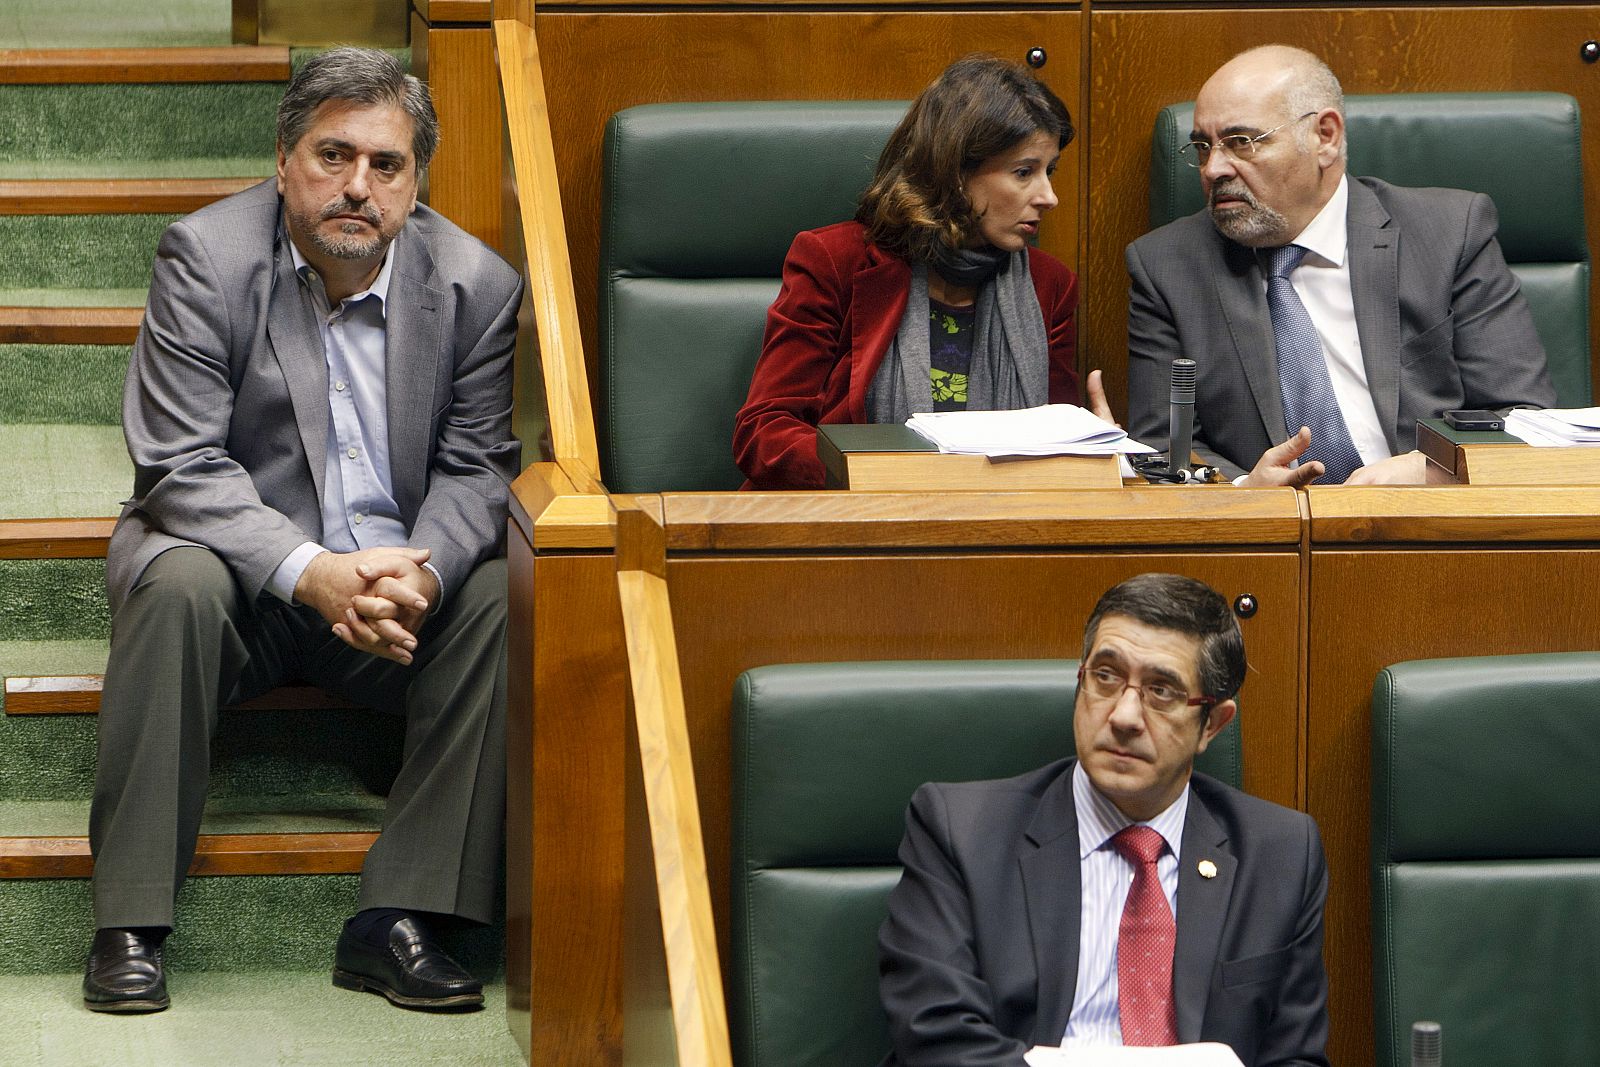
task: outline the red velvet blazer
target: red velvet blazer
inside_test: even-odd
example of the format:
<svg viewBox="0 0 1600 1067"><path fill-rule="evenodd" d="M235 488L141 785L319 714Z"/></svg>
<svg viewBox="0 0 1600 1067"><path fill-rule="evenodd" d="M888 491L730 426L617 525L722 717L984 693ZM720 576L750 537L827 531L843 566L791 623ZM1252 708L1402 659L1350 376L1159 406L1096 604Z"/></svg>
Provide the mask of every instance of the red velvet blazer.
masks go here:
<svg viewBox="0 0 1600 1067"><path fill-rule="evenodd" d="M899 326L909 297L910 264L867 243L863 225L851 221L797 234L785 261L780 292L769 310L763 345L746 401L736 417L733 440L735 459L748 478L747 489L822 489L825 474L816 453L816 426L822 423L867 423L866 392ZM1049 402L1078 403L1079 391L1075 366L1077 285L1075 275L1055 258L1034 248L1029 254L1029 268L1044 319L1049 345Z"/></svg>

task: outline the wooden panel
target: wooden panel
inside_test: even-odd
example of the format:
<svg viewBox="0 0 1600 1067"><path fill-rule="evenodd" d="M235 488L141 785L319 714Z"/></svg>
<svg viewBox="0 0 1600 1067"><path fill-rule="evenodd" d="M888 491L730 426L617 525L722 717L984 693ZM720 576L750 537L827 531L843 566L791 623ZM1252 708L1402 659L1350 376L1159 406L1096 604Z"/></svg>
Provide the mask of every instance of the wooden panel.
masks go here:
<svg viewBox="0 0 1600 1067"><path fill-rule="evenodd" d="M115 520L107 518L78 518L74 519L0 519L0 559L71 558L104 558Z"/></svg>
<svg viewBox="0 0 1600 1067"><path fill-rule="evenodd" d="M487 24L493 14L491 0L413 0L414 9L424 20L435 26L451 23L464 23Z"/></svg>
<svg viewBox="0 0 1600 1067"><path fill-rule="evenodd" d="M199 82L240 82L287 81L290 75L289 48L236 46L207 48L0 50L0 84Z"/></svg>
<svg viewBox="0 0 1600 1067"><path fill-rule="evenodd" d="M1127 280L1123 257L1125 246L1148 229L1148 175L1150 136L1157 110L1170 103L1192 100L1207 77L1233 54L1255 45L1278 42L1311 48L1329 63L1348 93L1544 90L1573 94L1587 115L1600 114L1600 69L1580 60L1581 44L1597 35L1592 7L1407 7L1384 8L1266 8L1198 10L1096 10L1091 19L1089 83L1095 88L1089 117L1088 236L1083 265L1086 306L1080 317L1080 336L1088 367L1104 368L1114 409L1126 413L1126 340ZM1590 136L1583 145L1585 186L1600 190L1600 156ZM1590 210L1587 221L1589 244L1600 248L1600 212ZM1595 381L1600 381L1600 354L1592 353ZM1600 271L1592 281L1591 306L1600 289Z"/></svg>
<svg viewBox="0 0 1600 1067"><path fill-rule="evenodd" d="M0 181L0 215L148 213L189 213L212 202L257 184L261 178L234 178L230 179L167 179Z"/></svg>
<svg viewBox="0 0 1600 1067"><path fill-rule="evenodd" d="M512 574L533 576L513 586L513 601L534 589L532 671L537 708L511 704L508 717L533 716L531 740L520 725L512 728L512 779L531 773L532 836L511 849L533 851L529 904L513 903L513 918L524 906L529 910L517 928L530 928L527 977L511 971L522 955L508 952L508 987L528 989L526 1002L514 991L511 1005L537 1005L535 1014L513 1013L512 1025L526 1025L530 1064L616 1064L622 1055L621 990L624 847L624 746L628 687L614 559L610 554L540 556L512 562ZM512 552L526 554L526 542L514 537Z"/></svg>
<svg viewBox="0 0 1600 1067"><path fill-rule="evenodd" d="M377 838L377 832L226 835L200 835L190 875L359 874L368 849ZM92 858L87 837L16 837L0 839L0 879L27 878L87 878L92 872Z"/></svg>
<svg viewBox="0 0 1600 1067"><path fill-rule="evenodd" d="M1478 542L1496 543L1600 540L1600 488L1468 486L1430 487L1312 487L1307 491L1311 513L1310 536L1313 543Z"/></svg>
<svg viewBox="0 0 1600 1067"><path fill-rule="evenodd" d="M439 122L440 143L428 173L428 205L493 248L502 247L501 193L502 125L499 83L495 65L493 36L487 25L474 28L429 28L419 23L413 35L413 64L419 77L429 82Z"/></svg>
<svg viewBox="0 0 1600 1067"><path fill-rule="evenodd" d="M726 938L729 873L729 706L734 679L747 668L770 663L873 659L1077 657L1084 622L1100 594L1116 582L1145 571L1176 571L1208 582L1230 599L1248 591L1262 604L1257 616L1241 621L1252 669L1240 695L1246 790L1284 805L1296 806L1299 769L1299 554L1291 549L1281 552L1203 555L1139 554L924 555L669 559L669 578L709 866L721 933Z"/></svg>
<svg viewBox="0 0 1600 1067"><path fill-rule="evenodd" d="M136 337L143 315L143 308L50 308L0 307L0 343L43 344L131 344Z"/></svg>
<svg viewBox="0 0 1600 1067"><path fill-rule="evenodd" d="M677 101L801 99L909 99L953 60L970 51L988 51L1020 60L1033 45L1045 47L1050 58L1041 75L1079 116L1080 16L1074 11L777 12L769 11L652 13L540 13L535 17L566 215L580 322L589 359L591 394L595 395L598 342L595 325L602 179L601 147L605 122L614 111L639 104ZM1046 217L1040 245L1072 267L1077 265L1079 159L1075 144L1064 155L1054 183L1063 206Z"/></svg>
<svg viewBox="0 0 1600 1067"><path fill-rule="evenodd" d="M1296 492L1286 489L1247 490L1177 486L1087 490L1065 493L747 493L663 494L661 500L668 527L669 546L674 550L799 549L878 547L962 547L1196 545L1207 551L1218 545L1298 544L1302 532Z"/></svg>
<svg viewBox="0 0 1600 1067"><path fill-rule="evenodd" d="M1329 1059L1336 1064L1364 1067L1373 1063L1369 892L1370 700L1375 674L1387 664L1419 658L1584 650L1600 647L1600 617L1594 612L1594 590L1600 587L1600 549L1500 550L1474 547L1401 550L1318 550L1312 554L1310 577L1307 808L1321 828L1330 868L1326 953L1331 982ZM1468 596L1487 607L1465 619L1454 610Z"/></svg>

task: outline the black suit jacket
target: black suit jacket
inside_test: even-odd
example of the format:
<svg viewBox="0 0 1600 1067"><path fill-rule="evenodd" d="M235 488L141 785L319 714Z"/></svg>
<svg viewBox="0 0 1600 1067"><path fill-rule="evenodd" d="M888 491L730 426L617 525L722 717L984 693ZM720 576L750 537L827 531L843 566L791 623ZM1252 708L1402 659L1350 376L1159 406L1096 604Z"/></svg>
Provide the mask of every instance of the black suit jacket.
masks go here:
<svg viewBox="0 0 1600 1067"><path fill-rule="evenodd" d="M1550 407L1556 399L1532 316L1496 240L1497 214L1488 196L1459 190L1401 188L1376 179L1350 178L1347 251L1355 318L1369 390L1390 452L1398 455L1414 448L1416 421L1456 408ZM1265 450L1288 437L1263 275L1254 252L1222 237L1204 209L1145 235L1129 245L1129 432L1137 439L1164 449L1169 425L1170 365L1180 355L1198 362L1193 449L1233 477L1252 468Z"/></svg>
<svg viewBox="0 0 1600 1067"><path fill-rule="evenodd" d="M922 786L911 800L900 857L905 869L880 932L882 996L895 1049L886 1062L911 1067L1022 1067L1027 1047L1060 1044L1073 1004L1078 963L1080 872L1070 758L1012 779ZM1322 960L1323 914L1328 879L1319 835L1311 817L1253 798L1197 773L1194 777L1181 846L1174 981L1179 1040L1224 1042L1250 1067L1326 1064L1326 978ZM1200 860L1215 864L1216 877L1201 877Z"/></svg>

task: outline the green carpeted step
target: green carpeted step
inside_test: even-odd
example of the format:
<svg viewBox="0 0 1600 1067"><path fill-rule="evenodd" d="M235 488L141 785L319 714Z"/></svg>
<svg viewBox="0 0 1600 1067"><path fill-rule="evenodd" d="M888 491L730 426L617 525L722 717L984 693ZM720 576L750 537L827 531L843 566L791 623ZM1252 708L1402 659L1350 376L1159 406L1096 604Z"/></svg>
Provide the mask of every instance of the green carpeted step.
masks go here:
<svg viewBox="0 0 1600 1067"><path fill-rule="evenodd" d="M190 158L138 160L99 158L33 160L0 158L0 180L24 180L37 181L79 179L169 178L266 178L274 173L274 157L237 157L195 156Z"/></svg>
<svg viewBox="0 0 1600 1067"><path fill-rule="evenodd" d="M116 288L110 289L88 288L22 288L18 289L0 289L0 307L89 308L109 307L143 309L147 295L146 288Z"/></svg>
<svg viewBox="0 0 1600 1067"><path fill-rule="evenodd" d="M119 424L122 387L131 351L130 346L86 345L0 344L0 425L13 426L24 424L82 424L115 426Z"/></svg>
<svg viewBox="0 0 1600 1067"><path fill-rule="evenodd" d="M105 583L105 561L101 559L28 559L0 560L0 618L0 641L108 640L110 625Z"/></svg>
<svg viewBox="0 0 1600 1067"><path fill-rule="evenodd" d="M120 504L132 491L133 473L120 425L2 424L0 434L0 519L87 517L114 517L121 511ZM0 627L0 640L7 635Z"/></svg>
<svg viewBox="0 0 1600 1067"><path fill-rule="evenodd" d="M208 177L273 172L275 111L283 91L283 84L266 82L104 85L0 85L0 161L30 164L31 177L83 177L69 168L77 163L112 160L128 163L191 161L179 176ZM206 160L250 161L249 169L224 172L198 168ZM0 177L21 178L25 174L0 170ZM55 164L41 175L35 165Z"/></svg>
<svg viewBox="0 0 1600 1067"><path fill-rule="evenodd" d="M368 793L298 794L288 795L214 797L208 801L201 832L205 834L271 834L375 832L380 829L384 797ZM87 795L81 799L39 801L0 800L0 837L78 837L87 833L90 800Z"/></svg>
<svg viewBox="0 0 1600 1067"><path fill-rule="evenodd" d="M0 215L0 246L8 250L0 260L0 290L43 289L143 289L149 285L154 254L162 231L179 216L167 214L117 214L109 215Z"/></svg>
<svg viewBox="0 0 1600 1067"><path fill-rule="evenodd" d="M212 770L208 795L242 813L263 798L347 798L348 803L364 809L371 797L386 794L400 761L404 736L403 718L367 709L319 709L315 710L233 710L222 713L212 751ZM86 801L93 793L98 717L94 715L0 716L0 801ZM56 830L15 824L0 826L0 835L53 835ZM329 808L325 800L303 806L306 811ZM294 808L291 804L265 811L269 814Z"/></svg>
<svg viewBox="0 0 1600 1067"><path fill-rule="evenodd" d="M225 46L231 43L231 5L228 0L143 0L137 4L123 0L8 0L0 10L0 49L83 48L135 48L195 46Z"/></svg>
<svg viewBox="0 0 1600 1067"><path fill-rule="evenodd" d="M0 1015L8 1020L5 1053L8 1067L58 1067L111 1064L133 1067L395 1067L521 1067L523 1061L507 1029L504 985L485 987L485 1010L462 1015L397 1011L379 997L333 989L326 973L186 973L175 965L168 980L174 1008L153 1016L91 1016L81 1008L78 987L82 974L76 970L0 982Z"/></svg>

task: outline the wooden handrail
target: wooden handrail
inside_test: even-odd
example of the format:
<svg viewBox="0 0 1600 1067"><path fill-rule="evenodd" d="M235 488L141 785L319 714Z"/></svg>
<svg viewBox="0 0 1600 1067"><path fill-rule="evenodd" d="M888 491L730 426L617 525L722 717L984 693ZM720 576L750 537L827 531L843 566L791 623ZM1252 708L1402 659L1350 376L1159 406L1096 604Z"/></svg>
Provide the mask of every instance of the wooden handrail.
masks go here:
<svg viewBox="0 0 1600 1067"><path fill-rule="evenodd" d="M623 969L635 985L624 992L624 1063L658 1061L663 1043L672 1045L679 1064L731 1067L731 1048L680 671L665 572L665 531L645 509L628 505L618 509L618 583L632 689L636 752L629 751L630 770L628 822L631 835L647 822L650 847L629 850L629 880L648 854L653 860L655 907L630 907L630 912L659 922L658 930L630 929L624 952L640 954ZM668 1016L661 1011L657 961L663 949L670 1004L670 1036L664 1033ZM629 889L635 903L646 894Z"/></svg>
<svg viewBox="0 0 1600 1067"><path fill-rule="evenodd" d="M513 17L494 21L495 46L505 108L529 292L534 313L554 458L564 466L576 467L599 476L598 446L581 337L540 57L528 5L529 23Z"/></svg>

